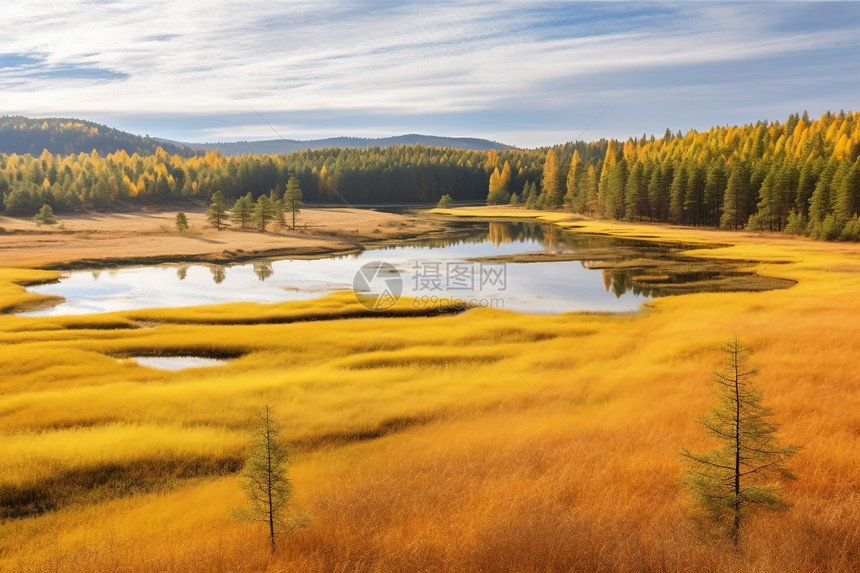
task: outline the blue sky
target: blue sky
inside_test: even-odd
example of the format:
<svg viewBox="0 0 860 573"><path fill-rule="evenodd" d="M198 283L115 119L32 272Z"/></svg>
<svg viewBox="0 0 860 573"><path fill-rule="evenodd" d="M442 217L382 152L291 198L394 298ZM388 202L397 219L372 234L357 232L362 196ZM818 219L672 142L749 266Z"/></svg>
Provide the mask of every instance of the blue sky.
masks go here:
<svg viewBox="0 0 860 573"><path fill-rule="evenodd" d="M785 119L791 112L808 110L811 116L860 107L860 7L858 2L687 2L665 3L496 1L414 2L243 1L235 2L80 0L29 2L5 0L0 21L0 114L76 117L96 121L136 133L194 142L246 139L309 139L344 135L377 137L409 133L489 138L525 148L579 139L618 138L721 125Z"/></svg>

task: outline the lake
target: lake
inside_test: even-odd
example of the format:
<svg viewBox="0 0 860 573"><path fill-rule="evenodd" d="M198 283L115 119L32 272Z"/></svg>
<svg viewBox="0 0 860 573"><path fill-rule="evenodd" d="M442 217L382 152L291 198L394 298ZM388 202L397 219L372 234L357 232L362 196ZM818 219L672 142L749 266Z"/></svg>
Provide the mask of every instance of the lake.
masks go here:
<svg viewBox="0 0 860 573"><path fill-rule="evenodd" d="M57 282L27 288L30 292L65 297L65 302L20 315L27 316L71 315L163 307L179 307L237 302L270 303L312 299L338 290L393 288L385 294L415 297L424 303L450 296L474 305L534 313L581 311L631 312L653 297L665 294L652 282L684 283L683 272L653 277L652 263L674 258L681 247L562 231L549 225L527 222L483 222L468 224L444 239L420 240L383 248L371 248L358 254L307 260L298 259L264 260L228 265L194 263L125 267L66 272Z"/></svg>

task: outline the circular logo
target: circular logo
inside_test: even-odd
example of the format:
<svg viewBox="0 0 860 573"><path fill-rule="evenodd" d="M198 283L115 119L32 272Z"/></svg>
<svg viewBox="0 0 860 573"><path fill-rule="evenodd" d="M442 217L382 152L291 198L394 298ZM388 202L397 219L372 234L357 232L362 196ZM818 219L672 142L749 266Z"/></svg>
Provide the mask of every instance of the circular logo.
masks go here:
<svg viewBox="0 0 860 573"><path fill-rule="evenodd" d="M400 273L392 264L382 261L371 261L361 266L354 276L353 285L353 291L358 302L370 310L377 311L387 310L396 304L402 293L403 285Z"/></svg>

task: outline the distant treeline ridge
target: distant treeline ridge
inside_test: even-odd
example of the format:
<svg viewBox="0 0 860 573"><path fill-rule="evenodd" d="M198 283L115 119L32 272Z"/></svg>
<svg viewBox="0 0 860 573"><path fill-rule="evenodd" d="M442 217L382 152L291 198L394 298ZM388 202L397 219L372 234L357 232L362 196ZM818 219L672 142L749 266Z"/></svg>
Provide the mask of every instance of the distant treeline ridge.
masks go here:
<svg viewBox="0 0 860 573"><path fill-rule="evenodd" d="M860 113L827 113L815 121L794 113L787 121L710 128L707 132L665 133L662 138L648 137L573 143L532 150L475 151L419 146L301 151L285 155L225 157L217 152L187 157L157 147L151 155L125 152L60 155L43 151L39 156L0 154L0 199L7 214L31 216L45 203L59 212L93 208L109 210L118 200L127 204L166 203L181 197L207 200L218 190L231 200L250 192L254 197L283 190L291 174L299 178L305 202L396 203L433 203L446 193L456 201L524 204L537 208L567 208L575 212L606 218L729 228L747 228L789 232L829 239L860 239Z"/></svg>

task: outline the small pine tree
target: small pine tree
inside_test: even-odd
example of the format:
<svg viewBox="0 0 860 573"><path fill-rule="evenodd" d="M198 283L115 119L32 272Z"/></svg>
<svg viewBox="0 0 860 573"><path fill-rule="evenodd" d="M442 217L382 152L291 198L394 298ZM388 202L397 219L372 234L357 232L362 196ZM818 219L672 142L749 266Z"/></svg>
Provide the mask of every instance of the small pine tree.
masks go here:
<svg viewBox="0 0 860 573"><path fill-rule="evenodd" d="M758 507L774 510L784 510L789 506L781 498L778 487L778 478L797 479L783 464L800 450L799 445L782 446L777 443L774 434L779 426L769 420L773 411L761 405L762 393L750 383L757 370L748 367L749 352L736 338L722 347L726 357L723 370L714 374L718 404L699 420L706 433L722 442L719 447L706 453L693 453L684 447L681 454L691 466L685 477L686 486L690 489L697 512L694 517L700 524L708 524L730 535L735 545L738 545L741 523Z"/></svg>
<svg viewBox="0 0 860 573"><path fill-rule="evenodd" d="M521 192L520 201L525 204L527 204L530 196L530 192L531 188L529 180L526 180L524 184L523 188Z"/></svg>
<svg viewBox="0 0 860 573"><path fill-rule="evenodd" d="M518 195L515 193L511 194L510 206L515 207L519 206L520 203Z"/></svg>
<svg viewBox="0 0 860 573"><path fill-rule="evenodd" d="M181 233L189 228L186 214L181 211L177 213L175 219L175 223L178 230Z"/></svg>
<svg viewBox="0 0 860 573"><path fill-rule="evenodd" d="M842 231L842 227L835 215L831 213L825 217L820 227L817 238L823 239L827 241L832 241L838 238Z"/></svg>
<svg viewBox="0 0 860 573"><path fill-rule="evenodd" d="M275 536L306 525L308 521L307 516L287 515L288 506L292 496L292 484L287 473L291 455L288 446L281 441L279 425L273 417L271 406L265 405L253 430L253 447L242 473L242 486L248 498L248 506L234 510L233 517L247 521L263 523L267 525L272 554L276 551Z"/></svg>
<svg viewBox="0 0 860 573"><path fill-rule="evenodd" d="M437 208L444 209L448 209L453 207L453 200L449 194L442 195L442 196L437 204Z"/></svg>
<svg viewBox="0 0 860 573"><path fill-rule="evenodd" d="M226 227L225 222L227 215L227 210L223 195L221 191L216 191L212 196L210 204L207 211L207 221L219 231Z"/></svg>
<svg viewBox="0 0 860 573"><path fill-rule="evenodd" d="M305 205L302 202L302 191L299 184L299 180L295 177L291 176L286 185L285 193L282 202L284 212L289 215L291 220L290 229L294 230L296 227L296 216Z"/></svg>
<svg viewBox="0 0 860 573"><path fill-rule="evenodd" d="M531 183L527 201L526 199L525 205L527 209L534 209L538 208L538 202L539 198L538 196L538 192L535 185Z"/></svg>
<svg viewBox="0 0 860 573"><path fill-rule="evenodd" d="M853 241L860 241L860 216L856 215L848 221L842 231L840 238L844 240Z"/></svg>
<svg viewBox="0 0 860 573"><path fill-rule="evenodd" d="M261 232L265 232L267 224L275 218L276 214L276 209L267 195L260 195L254 205L252 219L257 222L259 231Z"/></svg>
<svg viewBox="0 0 860 573"><path fill-rule="evenodd" d="M239 225L242 230L246 229L247 224L251 221L253 213L253 200L251 195L249 192L247 195L239 197L231 210L230 214L233 221Z"/></svg>
<svg viewBox="0 0 860 573"><path fill-rule="evenodd" d="M789 214L784 232L788 234L801 235L805 234L808 222L804 216L793 209Z"/></svg>
<svg viewBox="0 0 860 573"><path fill-rule="evenodd" d="M45 225L54 225L58 223L54 215L52 208L49 204L44 204L41 208L39 212L34 216L34 221L38 226Z"/></svg>

